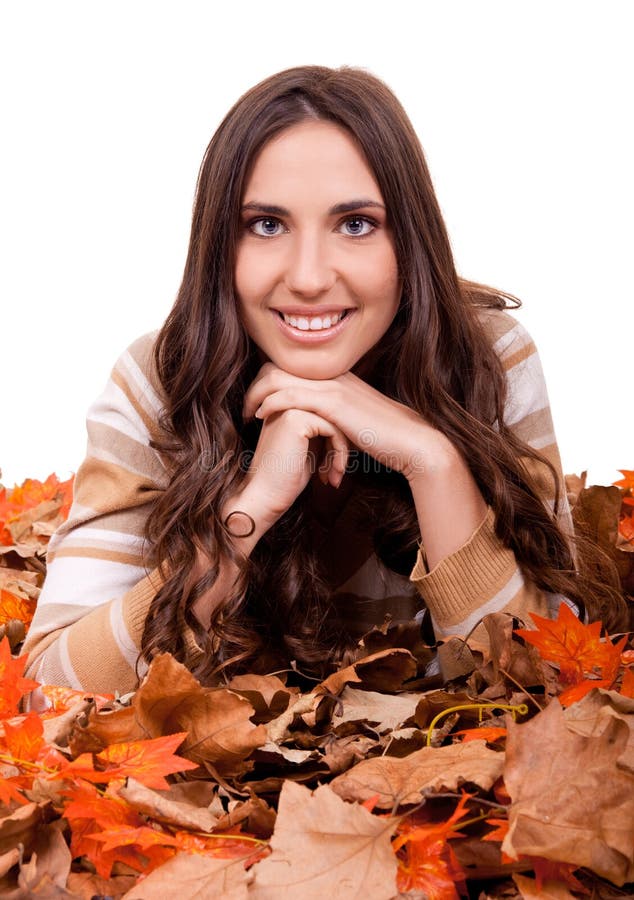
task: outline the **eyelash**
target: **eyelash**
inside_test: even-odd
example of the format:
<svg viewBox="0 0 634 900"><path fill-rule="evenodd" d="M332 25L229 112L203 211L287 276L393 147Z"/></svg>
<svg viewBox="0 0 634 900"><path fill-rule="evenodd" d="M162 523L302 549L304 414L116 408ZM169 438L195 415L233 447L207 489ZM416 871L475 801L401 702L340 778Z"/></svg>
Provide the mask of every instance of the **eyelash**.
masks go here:
<svg viewBox="0 0 634 900"><path fill-rule="evenodd" d="M351 221L363 221L373 226L373 230L363 235L346 235L354 240L362 240L371 236L379 225L376 221L366 216L360 215L352 215L343 220L341 224ZM244 227L256 237L265 239L270 239L279 235L267 235L257 234L250 229L257 223L263 221L281 223L280 220L272 216L263 216L250 220Z"/></svg>

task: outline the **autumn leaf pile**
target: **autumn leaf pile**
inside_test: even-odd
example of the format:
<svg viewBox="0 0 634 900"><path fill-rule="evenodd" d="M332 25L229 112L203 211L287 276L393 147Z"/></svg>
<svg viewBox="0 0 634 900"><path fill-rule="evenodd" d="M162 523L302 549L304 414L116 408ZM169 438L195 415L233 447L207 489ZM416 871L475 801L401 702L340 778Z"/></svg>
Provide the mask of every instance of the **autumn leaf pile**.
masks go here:
<svg viewBox="0 0 634 900"><path fill-rule="evenodd" d="M48 536L67 515L73 488L52 476L43 483L31 480L10 492L0 487L0 616L6 632L0 644L0 898L219 898L389 898L634 897L634 653L630 634L607 636L599 623L582 624L563 603L557 622L535 616L532 623L519 623L503 613L486 616L489 648L454 638L433 649L424 645L415 622L375 628L362 639L353 663L312 687L295 670L267 675L242 675L219 687L204 687L168 653L157 656L136 693L124 697L90 696L61 687L42 687L51 705L45 713L23 712L20 699L38 685L25 677L19 649L45 575L43 559ZM624 478L610 487L585 487L583 477L566 477L575 516L613 554L628 596L633 557L634 472L622 470ZM423 674L435 652L445 678Z"/></svg>

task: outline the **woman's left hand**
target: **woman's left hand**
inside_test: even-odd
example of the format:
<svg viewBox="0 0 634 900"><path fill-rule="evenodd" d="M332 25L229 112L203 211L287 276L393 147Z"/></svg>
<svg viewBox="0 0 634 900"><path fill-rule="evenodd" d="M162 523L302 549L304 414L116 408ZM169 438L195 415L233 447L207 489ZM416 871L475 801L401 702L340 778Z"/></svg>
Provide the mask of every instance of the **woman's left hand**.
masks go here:
<svg viewBox="0 0 634 900"><path fill-rule="evenodd" d="M268 361L262 367L244 395L243 415L246 420L254 416L264 419L274 413L292 408L298 408L313 412L325 418L342 431L353 445L391 469L400 472L411 482L431 471L443 460L456 458L457 451L447 437L412 409L384 395L351 372L346 373L329 380L317 380L305 379L288 373Z"/></svg>

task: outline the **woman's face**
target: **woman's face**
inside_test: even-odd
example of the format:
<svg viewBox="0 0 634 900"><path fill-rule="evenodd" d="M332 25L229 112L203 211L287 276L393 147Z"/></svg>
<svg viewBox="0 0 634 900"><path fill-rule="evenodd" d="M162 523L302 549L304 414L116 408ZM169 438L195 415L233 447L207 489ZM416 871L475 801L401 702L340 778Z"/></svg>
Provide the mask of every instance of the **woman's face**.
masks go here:
<svg viewBox="0 0 634 900"><path fill-rule="evenodd" d="M398 311L401 287L391 231L387 229L383 196L360 150L345 130L329 122L310 121L288 128L265 145L257 158L242 199L240 234L234 275L241 321L264 357L289 373L309 379L331 379L352 369L385 334ZM279 312L293 315L293 324L286 324ZM339 322L332 325L332 316L347 312Z"/></svg>

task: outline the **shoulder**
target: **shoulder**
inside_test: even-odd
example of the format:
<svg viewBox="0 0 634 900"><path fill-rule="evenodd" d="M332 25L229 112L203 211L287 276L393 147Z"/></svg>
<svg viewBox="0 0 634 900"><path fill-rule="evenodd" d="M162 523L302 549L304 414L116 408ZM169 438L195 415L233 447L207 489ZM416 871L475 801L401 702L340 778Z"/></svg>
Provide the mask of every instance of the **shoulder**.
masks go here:
<svg viewBox="0 0 634 900"><path fill-rule="evenodd" d="M529 357L537 354L537 349L532 336L523 324L506 310L493 308L480 307L476 310L478 319L493 348L502 361L504 367L507 372Z"/></svg>
<svg viewBox="0 0 634 900"><path fill-rule="evenodd" d="M126 348L121 351L112 368L110 378L118 384L128 395L132 395L147 402L151 408L158 411L164 404L164 392L157 371L154 358L154 350L159 332L158 328L140 336L131 342Z"/></svg>

